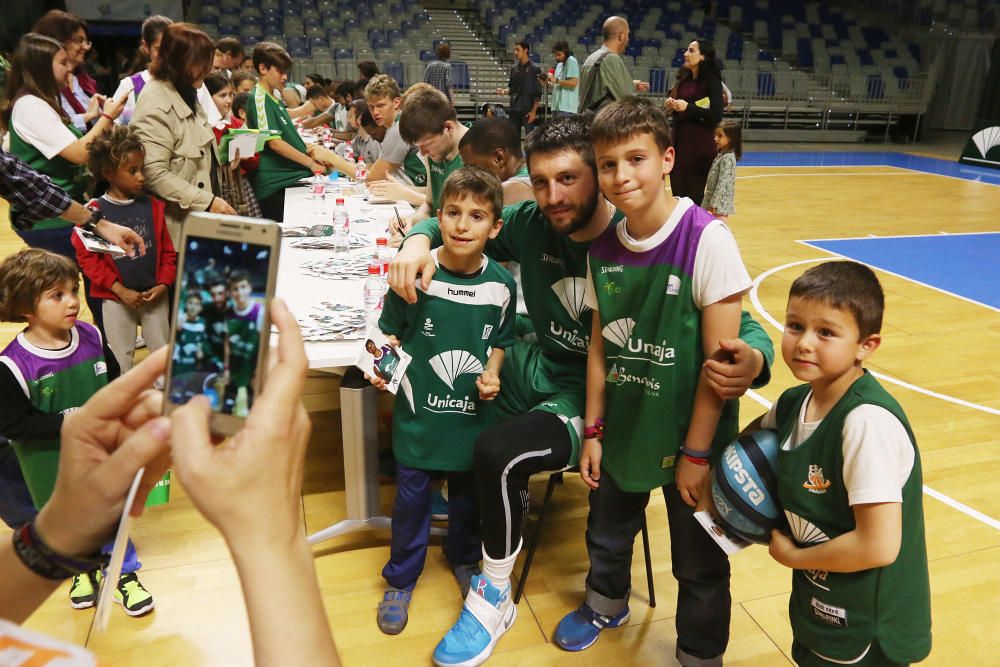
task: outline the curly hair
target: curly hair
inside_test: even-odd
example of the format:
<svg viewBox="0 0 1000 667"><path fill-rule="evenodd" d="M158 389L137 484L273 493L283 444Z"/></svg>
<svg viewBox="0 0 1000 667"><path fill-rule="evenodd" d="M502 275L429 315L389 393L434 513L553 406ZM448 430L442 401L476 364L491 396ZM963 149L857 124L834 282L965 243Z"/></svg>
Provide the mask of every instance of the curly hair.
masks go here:
<svg viewBox="0 0 1000 667"><path fill-rule="evenodd" d="M144 153L144 147L137 134L130 127L116 125L108 132L94 139L90 145L87 166L94 178L102 181L105 173L114 171L124 165L130 154L136 151Z"/></svg>
<svg viewBox="0 0 1000 667"><path fill-rule="evenodd" d="M27 322L26 316L34 314L40 299L46 291L67 281L73 282L74 290L78 288L79 270L76 265L64 256L43 250L32 248L25 248L17 253L6 257L0 264L0 321L11 322Z"/></svg>

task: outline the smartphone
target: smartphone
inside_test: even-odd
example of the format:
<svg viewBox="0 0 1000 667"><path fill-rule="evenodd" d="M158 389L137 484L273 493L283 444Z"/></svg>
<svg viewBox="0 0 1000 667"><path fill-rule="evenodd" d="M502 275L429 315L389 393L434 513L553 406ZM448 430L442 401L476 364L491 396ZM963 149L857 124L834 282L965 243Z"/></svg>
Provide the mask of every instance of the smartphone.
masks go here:
<svg viewBox="0 0 1000 667"><path fill-rule="evenodd" d="M168 414L197 395L209 397L213 410L210 427L214 434L231 435L239 431L263 383L270 333L269 304L274 295L281 240L280 227L274 222L234 216L196 213L188 216L184 224L179 250L177 285L175 289L170 342L171 352L165 384L164 414Z"/></svg>

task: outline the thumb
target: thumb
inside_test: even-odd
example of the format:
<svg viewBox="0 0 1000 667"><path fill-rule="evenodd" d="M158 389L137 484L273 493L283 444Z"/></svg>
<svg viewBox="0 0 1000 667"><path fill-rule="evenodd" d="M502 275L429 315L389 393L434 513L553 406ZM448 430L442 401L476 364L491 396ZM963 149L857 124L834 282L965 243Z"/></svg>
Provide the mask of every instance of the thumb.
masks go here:
<svg viewBox="0 0 1000 667"><path fill-rule="evenodd" d="M421 283L425 291L429 288L431 282L434 274L436 271L436 267L433 261L429 261L422 269L421 279Z"/></svg>
<svg viewBox="0 0 1000 667"><path fill-rule="evenodd" d="M719 344L720 348L728 352L737 352L741 350L741 339L737 338L733 339L720 339Z"/></svg>
<svg viewBox="0 0 1000 667"><path fill-rule="evenodd" d="M138 470L149 465L152 472L144 476L143 486L147 493L159 478L151 479L157 470L161 474L165 471L171 431L170 421L164 417L158 417L149 421L129 436L125 440L94 472L93 484L111 498L124 497Z"/></svg>
<svg viewBox="0 0 1000 667"><path fill-rule="evenodd" d="M209 400L202 396L196 396L185 405L173 411L170 418L172 426L172 453L177 468L182 476L184 471L199 468L198 463L208 455L212 447L209 431L209 419L211 412Z"/></svg>

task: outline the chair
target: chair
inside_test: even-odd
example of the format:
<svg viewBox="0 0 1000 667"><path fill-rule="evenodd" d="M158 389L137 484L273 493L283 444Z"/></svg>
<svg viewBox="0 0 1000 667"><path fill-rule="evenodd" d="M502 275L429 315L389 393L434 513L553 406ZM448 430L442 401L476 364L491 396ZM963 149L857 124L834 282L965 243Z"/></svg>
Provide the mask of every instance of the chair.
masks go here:
<svg viewBox="0 0 1000 667"><path fill-rule="evenodd" d="M550 474L535 530L528 545L528 550L523 568L520 575L514 599L515 606L519 603L530 571L536 549L540 540L546 509L556 485L562 483L564 471ZM647 525L644 512L643 514L641 528L648 591L649 595L649 606L655 608L656 604ZM572 469L568 472L576 471Z"/></svg>

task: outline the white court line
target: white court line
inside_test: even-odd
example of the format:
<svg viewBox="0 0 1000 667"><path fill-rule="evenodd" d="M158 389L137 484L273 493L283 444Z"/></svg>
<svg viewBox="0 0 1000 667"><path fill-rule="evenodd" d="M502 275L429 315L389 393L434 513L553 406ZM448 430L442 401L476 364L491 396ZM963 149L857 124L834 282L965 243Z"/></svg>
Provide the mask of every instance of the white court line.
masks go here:
<svg viewBox="0 0 1000 667"><path fill-rule="evenodd" d="M823 241L860 240L868 240L872 238L884 239L917 238L938 238L942 236L1000 235L1000 231L988 232L990 231L978 232L950 232L940 231L933 234L916 234L882 235L870 234L860 237L844 237L798 240L796 241L800 243L806 244Z"/></svg>
<svg viewBox="0 0 1000 667"><path fill-rule="evenodd" d="M878 172L854 172L850 173L788 173L756 174L752 175L736 176L736 179L752 179L763 178L786 177L833 177L856 176L912 176L912 173ZM889 168L895 168L890 166Z"/></svg>
<svg viewBox="0 0 1000 667"><path fill-rule="evenodd" d="M759 299L758 292L759 286L764 279L777 272L790 267L810 263L826 261L826 258L797 261L773 268L761 274L754 280L750 293L750 298L755 308L766 320L780 331L783 331L783 326L764 308ZM975 519L1000 531L1000 522L924 484L923 489L924 493ZM924 394L990 413L1000 415L1000 411L989 407L969 402L922 388L874 371L869 371L876 377ZM772 403L752 390L748 390L747 395L752 399L769 410Z"/></svg>
<svg viewBox="0 0 1000 667"><path fill-rule="evenodd" d="M939 292L963 301L989 309L995 312L1000 312L1000 308L964 296L925 282L920 281L908 276L894 272L878 265L866 263L866 264L883 272L911 282L931 290ZM798 243L817 250L829 253L834 257L855 261L859 261L851 257L814 245L808 241L795 241ZM872 240L866 237L861 237L860 239L856 238L851 240ZM893 237L877 237L880 238L895 238ZM838 239L827 239L832 241Z"/></svg>

